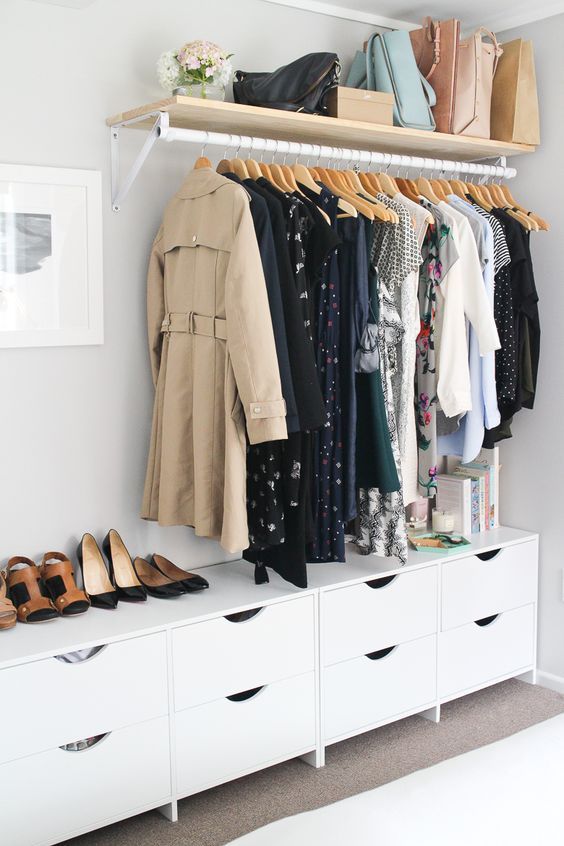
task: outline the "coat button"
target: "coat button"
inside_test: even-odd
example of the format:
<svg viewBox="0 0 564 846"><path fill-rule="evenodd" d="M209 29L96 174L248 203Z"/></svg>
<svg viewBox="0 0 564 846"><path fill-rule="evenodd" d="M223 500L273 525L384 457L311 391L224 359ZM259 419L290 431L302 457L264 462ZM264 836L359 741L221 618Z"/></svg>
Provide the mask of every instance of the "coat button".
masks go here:
<svg viewBox="0 0 564 846"><path fill-rule="evenodd" d="M259 406L255 406L254 409L254 413L256 413L257 414L261 412L261 407Z"/></svg>
<svg viewBox="0 0 564 846"><path fill-rule="evenodd" d="M197 241L197 237L195 234L192 238L192 241L195 242Z"/></svg>

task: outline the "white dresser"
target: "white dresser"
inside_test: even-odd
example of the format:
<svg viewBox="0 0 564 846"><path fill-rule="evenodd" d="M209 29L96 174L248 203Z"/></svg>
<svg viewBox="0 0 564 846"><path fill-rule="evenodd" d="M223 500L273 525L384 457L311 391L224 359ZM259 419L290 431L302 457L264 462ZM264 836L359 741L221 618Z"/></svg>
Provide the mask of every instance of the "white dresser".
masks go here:
<svg viewBox="0 0 564 846"><path fill-rule="evenodd" d="M417 712L438 721L441 703L514 675L535 681L538 541L535 534L502 528L474 537L472 552L446 557L413 552L407 566L399 569L393 561L350 553L347 564L310 565L310 588L300 591L271 573L271 584L254 586L252 564L235 562L202 569L211 589L169 601L150 599L143 605L120 604L117 611L90 610L86 615L34 627L21 625L0 635L0 690L7 716L0 738L0 816L3 841L10 846L47 846L155 807L174 821L177 799L296 756L321 767L327 745ZM102 648L86 660L69 664L55 657L94 646ZM98 735L101 739L82 751L69 751L60 747ZM26 812L30 794L33 798L33 815Z"/></svg>

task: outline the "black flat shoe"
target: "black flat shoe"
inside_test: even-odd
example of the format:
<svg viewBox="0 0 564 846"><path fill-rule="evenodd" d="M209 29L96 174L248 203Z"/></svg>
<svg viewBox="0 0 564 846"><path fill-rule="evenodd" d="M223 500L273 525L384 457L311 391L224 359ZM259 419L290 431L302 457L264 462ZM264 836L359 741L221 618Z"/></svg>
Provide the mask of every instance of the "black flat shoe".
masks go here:
<svg viewBox="0 0 564 846"><path fill-rule="evenodd" d="M147 597L146 589L139 580L134 570L131 557L117 530L111 529L103 540L103 551L109 563L110 578L115 585L119 600L134 602L145 601Z"/></svg>
<svg viewBox="0 0 564 846"><path fill-rule="evenodd" d="M163 556L155 554L150 558L150 563L165 576L172 581L182 585L186 593L199 591L208 588L209 584L207 580L199 575L191 573L180 568Z"/></svg>
<svg viewBox="0 0 564 846"><path fill-rule="evenodd" d="M118 602L118 595L114 585L108 574L101 552L94 537L90 533L85 533L77 549L77 556L82 573L84 589L90 600L92 606L103 609L116 609Z"/></svg>
<svg viewBox="0 0 564 846"><path fill-rule="evenodd" d="M133 562L133 566L140 581L144 586L150 595L159 598L171 598L179 596L185 592L184 588L164 575L155 567L146 560L137 556Z"/></svg>

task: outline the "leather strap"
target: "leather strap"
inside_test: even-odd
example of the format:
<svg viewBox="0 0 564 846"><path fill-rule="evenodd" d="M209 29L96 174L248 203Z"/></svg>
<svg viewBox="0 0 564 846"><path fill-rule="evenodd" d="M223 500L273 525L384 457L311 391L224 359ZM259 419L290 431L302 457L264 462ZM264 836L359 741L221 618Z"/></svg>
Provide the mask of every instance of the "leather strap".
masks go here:
<svg viewBox="0 0 564 846"><path fill-rule="evenodd" d="M475 35L481 41L483 36L489 37L493 44L495 53L493 69L493 75L495 75L500 57L503 53L503 48L499 43L494 33L482 25L476 30Z"/></svg>
<svg viewBox="0 0 564 846"><path fill-rule="evenodd" d="M22 556L14 556L8 561L6 573L8 585L16 584L22 582L27 582L31 575L38 582L41 577L39 571L32 559ZM16 565L22 563L28 565L18 570L13 569Z"/></svg>
<svg viewBox="0 0 564 846"><path fill-rule="evenodd" d="M22 583L26 585L29 595L29 600L21 603L17 608L17 617L20 622L25 622L30 614L41 609L54 608L53 604L50 599L42 595L38 583L41 579L41 575L34 561L26 557L20 556L15 556L9 560L7 567L7 581L10 588L15 585ZM16 571L12 568L20 563L25 563L27 566Z"/></svg>
<svg viewBox="0 0 564 846"><path fill-rule="evenodd" d="M56 608L61 612L66 607L75 602L89 602L88 598L84 592L77 587L74 578L74 571L70 560L63 554L59 552L47 552L43 557L41 566L39 571L42 578L46 581L56 576L61 576L65 587L65 592L52 601ZM47 563L55 559L56 563Z"/></svg>
<svg viewBox="0 0 564 846"><path fill-rule="evenodd" d="M427 34L427 38L429 42L434 42L434 56L433 63L430 70L426 76L426 80L430 80L440 62L441 53L441 49L440 45L441 41L441 26L439 20L433 22L431 17L426 17L424 24Z"/></svg>
<svg viewBox="0 0 564 846"><path fill-rule="evenodd" d="M175 332L199 335L216 339L223 340L227 340L227 321L223 318L197 314L193 312L181 313L170 312L166 314L161 326L161 332L166 333L171 333Z"/></svg>
<svg viewBox="0 0 564 846"><path fill-rule="evenodd" d="M7 586L6 581L2 573L0 573L0 618L4 618L4 622L9 615L13 620L16 615L16 609L12 602L7 596ZM0 619L0 628L2 623Z"/></svg>

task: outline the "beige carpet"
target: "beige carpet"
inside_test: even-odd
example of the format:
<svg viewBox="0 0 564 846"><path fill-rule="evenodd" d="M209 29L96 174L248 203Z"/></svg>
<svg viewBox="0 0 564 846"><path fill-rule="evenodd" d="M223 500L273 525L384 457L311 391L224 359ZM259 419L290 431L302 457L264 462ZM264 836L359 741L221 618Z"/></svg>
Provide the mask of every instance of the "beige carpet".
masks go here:
<svg viewBox="0 0 564 846"><path fill-rule="evenodd" d="M328 748L326 767L317 771L300 761L291 761L183 800L179 804L179 821L174 826L156 812L150 812L69 841L72 846L223 846L237 837L279 818L319 807L378 786L414 771L502 738L564 712L564 696L514 679L443 706L439 725L414 716Z"/></svg>

